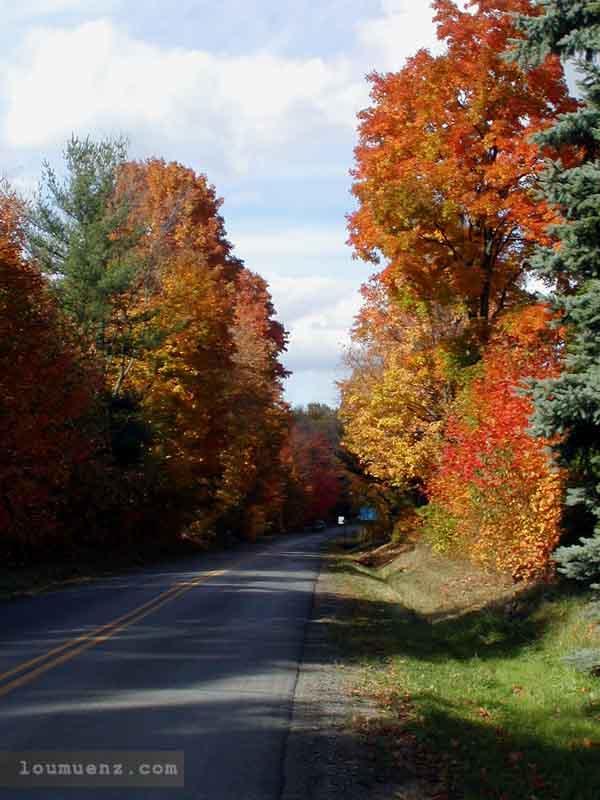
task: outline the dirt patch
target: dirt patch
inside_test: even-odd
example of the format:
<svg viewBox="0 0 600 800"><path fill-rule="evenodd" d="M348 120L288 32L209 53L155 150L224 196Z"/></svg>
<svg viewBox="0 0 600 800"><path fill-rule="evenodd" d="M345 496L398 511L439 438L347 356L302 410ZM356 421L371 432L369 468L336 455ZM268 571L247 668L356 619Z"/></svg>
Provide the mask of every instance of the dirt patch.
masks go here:
<svg viewBox="0 0 600 800"><path fill-rule="evenodd" d="M380 568L392 563L403 554L412 551L412 545L388 542L375 548L360 554L357 558L357 563L370 568Z"/></svg>
<svg viewBox="0 0 600 800"><path fill-rule="evenodd" d="M511 603L517 595L525 594L531 588L523 583L517 587L509 576L477 569L472 563L437 555L423 542L407 546L391 560L379 567L373 577L385 582L396 595L396 600L414 611L427 617L433 622L482 608L492 603L500 606ZM356 559L357 563L362 566L362 560Z"/></svg>

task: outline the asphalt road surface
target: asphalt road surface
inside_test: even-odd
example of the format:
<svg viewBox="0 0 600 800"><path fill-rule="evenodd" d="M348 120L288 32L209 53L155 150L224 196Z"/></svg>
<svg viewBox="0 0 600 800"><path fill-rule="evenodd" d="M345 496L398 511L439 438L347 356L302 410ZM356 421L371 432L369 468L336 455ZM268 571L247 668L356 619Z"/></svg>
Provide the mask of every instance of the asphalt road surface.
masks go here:
<svg viewBox="0 0 600 800"><path fill-rule="evenodd" d="M15 787L0 786L0 798L28 800L174 798L186 800L276 800L281 795L286 742L307 620L310 616L323 541L333 532L284 537L257 545L144 570L0 605L0 752L21 755ZM77 788L78 775L62 776L63 787L51 788L52 763L85 764L86 771L98 751L110 751L121 759L102 762L103 775L83 777L104 788ZM107 767L111 772L110 780L173 781L174 750L185 752L184 788L108 786ZM40 763L45 773L35 779L45 783L41 788L23 788ZM159 756L139 761L137 751L161 751ZM164 773L159 777L148 774L149 769Z"/></svg>

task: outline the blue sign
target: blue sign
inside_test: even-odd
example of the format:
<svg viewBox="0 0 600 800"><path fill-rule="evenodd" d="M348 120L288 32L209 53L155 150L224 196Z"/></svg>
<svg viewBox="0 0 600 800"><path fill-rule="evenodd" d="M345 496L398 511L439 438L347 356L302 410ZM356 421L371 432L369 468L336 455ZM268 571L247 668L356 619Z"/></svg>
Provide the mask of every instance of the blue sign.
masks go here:
<svg viewBox="0 0 600 800"><path fill-rule="evenodd" d="M361 507L359 517L361 521L377 521L377 510L373 507Z"/></svg>

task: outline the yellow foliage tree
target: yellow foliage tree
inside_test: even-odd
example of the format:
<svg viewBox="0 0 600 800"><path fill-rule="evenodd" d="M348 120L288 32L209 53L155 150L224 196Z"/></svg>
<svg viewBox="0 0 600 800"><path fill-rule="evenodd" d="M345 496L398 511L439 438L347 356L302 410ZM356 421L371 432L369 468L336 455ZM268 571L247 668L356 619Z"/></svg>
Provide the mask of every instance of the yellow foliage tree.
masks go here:
<svg viewBox="0 0 600 800"><path fill-rule="evenodd" d="M352 369L351 377L342 382L341 418L344 424L344 446L357 458L367 473L397 489L421 489L434 464L435 455L439 448L444 415L453 394L453 383L448 370L448 355L442 346L449 327L455 324L450 309L413 302L410 292L392 292L380 281L375 279L364 289L365 303L354 330L354 347L348 354L348 364Z"/></svg>

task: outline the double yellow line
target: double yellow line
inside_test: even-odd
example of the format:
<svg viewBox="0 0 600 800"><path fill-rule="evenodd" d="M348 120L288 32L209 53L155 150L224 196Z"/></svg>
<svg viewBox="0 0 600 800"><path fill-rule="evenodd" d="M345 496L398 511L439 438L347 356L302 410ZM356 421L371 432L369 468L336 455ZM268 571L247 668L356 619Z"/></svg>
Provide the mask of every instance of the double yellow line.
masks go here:
<svg viewBox="0 0 600 800"><path fill-rule="evenodd" d="M48 671L72 659L89 649L107 640L153 613L163 606L202 584L211 578L222 576L232 570L230 568L207 572L190 581L177 583L151 600L127 613L89 632L64 642L57 647L37 657L22 663L0 675L0 698L17 689L32 682Z"/></svg>

